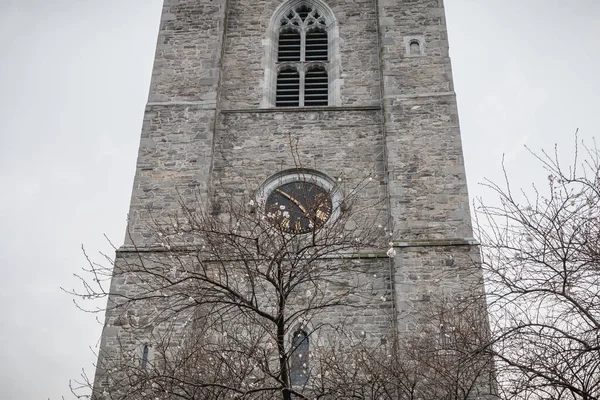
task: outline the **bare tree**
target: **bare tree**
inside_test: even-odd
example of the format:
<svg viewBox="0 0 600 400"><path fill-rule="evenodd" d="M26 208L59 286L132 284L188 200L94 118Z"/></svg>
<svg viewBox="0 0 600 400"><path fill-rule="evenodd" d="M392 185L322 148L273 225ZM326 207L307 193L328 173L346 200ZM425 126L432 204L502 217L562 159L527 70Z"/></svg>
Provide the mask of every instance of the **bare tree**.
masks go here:
<svg viewBox="0 0 600 400"><path fill-rule="evenodd" d="M81 276L85 291L73 294L86 298L108 297L105 331L113 331L114 335L105 333L96 377L95 396L115 399L156 398L208 399L247 398L273 398L279 396L283 399L314 397L314 389L307 384L318 365L316 348L327 346L329 333L339 331L350 309L372 308L387 318L381 329L390 330L390 306L382 307L380 299L390 290L389 284L374 288L370 276L386 265L386 247L389 237L376 204L366 204L360 194L373 180L367 176L347 192L339 209L328 209L320 203L298 204L311 227L301 234L292 234L285 207L275 208L261 199L223 196L218 212L197 208L181 202L181 214L174 216L151 215L149 230L160 247L136 247L119 253L113 268L91 262L88 271L92 278ZM323 213L336 214L325 225ZM322 395L331 389L321 388ZM111 279L110 291L105 285Z"/></svg>
<svg viewBox="0 0 600 400"><path fill-rule="evenodd" d="M547 171L547 186L540 188L534 185L530 192L514 192L507 179L505 185L487 184L499 198L499 206L482 205L479 210L483 251L492 326L495 332L495 342L492 348L496 357L503 397L523 399L600 399L600 160L597 148L581 145L576 148L574 162L567 167L562 165L556 148L554 154L530 152Z"/></svg>
<svg viewBox="0 0 600 400"><path fill-rule="evenodd" d="M322 367L325 374L318 376L318 381L336 391L333 398L346 399L405 399L460 400L493 398L497 391L492 357L487 350L490 339L489 332L481 327L487 327L487 314L480 307L481 302L473 303L464 298L454 299L441 297L432 299L426 322L416 325L410 335L373 346L366 341L355 338L345 341L343 346L324 349L328 354Z"/></svg>
<svg viewBox="0 0 600 400"><path fill-rule="evenodd" d="M180 198L180 213L173 215L148 210L145 242L117 250L117 258L105 265L92 262L80 277L84 290L69 292L83 299L107 299L107 308L93 311L107 313L95 377L73 384L73 392L80 398L104 399L347 399L468 400L490 391L491 360L484 350L488 343L486 314L480 298L473 302L442 297L430 303L429 312L407 337L397 336L393 293L394 277L388 259L395 256L392 233L385 209L384 193L378 196L378 181L371 176L340 179L327 190L300 184L294 193L275 188L281 202L255 194L222 193L214 198L209 209L200 207L201 199ZM292 151L300 182L309 182L297 151ZM327 202L343 191L343 202ZM368 324L361 323L363 313L372 320ZM473 264L463 268L480 268Z"/></svg>

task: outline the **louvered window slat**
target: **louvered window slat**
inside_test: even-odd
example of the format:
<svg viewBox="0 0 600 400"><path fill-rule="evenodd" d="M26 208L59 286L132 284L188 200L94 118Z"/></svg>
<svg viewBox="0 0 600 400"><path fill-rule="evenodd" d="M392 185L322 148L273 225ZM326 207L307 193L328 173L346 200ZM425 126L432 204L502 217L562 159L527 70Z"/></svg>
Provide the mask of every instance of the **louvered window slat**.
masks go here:
<svg viewBox="0 0 600 400"><path fill-rule="evenodd" d="M306 61L326 61L328 58L328 40L326 32L318 31L314 31L312 32L308 32L306 36L306 46L305 55Z"/></svg>
<svg viewBox="0 0 600 400"><path fill-rule="evenodd" d="M277 78L276 101L276 107L286 107L299 106L300 94L300 78L299 73L295 70L282 70L279 74Z"/></svg>
<svg viewBox="0 0 600 400"><path fill-rule="evenodd" d="M327 68L327 62L329 58L329 39L327 30L328 19L311 6L306 4L301 4L287 10L286 14L281 18L277 49L277 60L283 70L277 74L275 103L276 107L317 106L328 106L329 83Z"/></svg>
<svg viewBox="0 0 600 400"><path fill-rule="evenodd" d="M305 78L304 106L328 106L328 85L327 72L323 69L313 70L307 71Z"/></svg>
<svg viewBox="0 0 600 400"><path fill-rule="evenodd" d="M301 37L299 33L295 32L283 32L279 34L278 55L278 61L300 61L301 53Z"/></svg>

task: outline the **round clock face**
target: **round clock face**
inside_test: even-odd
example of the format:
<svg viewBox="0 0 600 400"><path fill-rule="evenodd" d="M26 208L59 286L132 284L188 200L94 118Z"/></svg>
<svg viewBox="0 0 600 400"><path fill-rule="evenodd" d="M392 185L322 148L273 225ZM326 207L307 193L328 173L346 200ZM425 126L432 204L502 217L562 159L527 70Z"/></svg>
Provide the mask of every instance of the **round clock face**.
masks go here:
<svg viewBox="0 0 600 400"><path fill-rule="evenodd" d="M306 233L322 226L330 218L332 211L332 202L331 197L327 190L314 183L307 181L294 181L282 185L275 188L268 196L265 205L265 210L269 219L282 230L289 233Z"/></svg>

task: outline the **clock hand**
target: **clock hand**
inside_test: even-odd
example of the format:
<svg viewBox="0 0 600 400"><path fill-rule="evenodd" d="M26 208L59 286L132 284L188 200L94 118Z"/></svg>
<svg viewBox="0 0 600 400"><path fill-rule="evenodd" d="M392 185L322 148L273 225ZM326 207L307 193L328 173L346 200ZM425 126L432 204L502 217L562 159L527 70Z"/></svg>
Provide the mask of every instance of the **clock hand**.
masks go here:
<svg viewBox="0 0 600 400"><path fill-rule="evenodd" d="M285 197L287 198L298 206L302 212L307 213L307 211L303 205L297 200L295 198L279 189L276 189L277 192L281 194Z"/></svg>

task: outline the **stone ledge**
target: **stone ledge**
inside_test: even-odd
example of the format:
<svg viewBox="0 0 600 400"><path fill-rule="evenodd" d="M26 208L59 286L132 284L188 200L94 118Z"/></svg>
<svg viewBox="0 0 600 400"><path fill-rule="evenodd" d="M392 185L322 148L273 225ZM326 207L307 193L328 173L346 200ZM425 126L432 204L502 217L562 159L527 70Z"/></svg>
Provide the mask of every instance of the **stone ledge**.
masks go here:
<svg viewBox="0 0 600 400"><path fill-rule="evenodd" d="M152 101L146 103L146 107L159 107L180 106L195 106L200 109L215 110L216 108L216 100L208 100L206 101Z"/></svg>
<svg viewBox="0 0 600 400"><path fill-rule="evenodd" d="M262 108L240 109L224 109L218 110L222 113L270 113L293 112L297 113L306 112L333 112L356 111L377 111L381 110L381 106L326 106L322 107L318 106L312 107L280 107Z"/></svg>
<svg viewBox="0 0 600 400"><path fill-rule="evenodd" d="M385 96L386 100L392 99L393 100L398 100L413 99L420 98L443 97L455 97L456 93L453 91L449 92L434 92L426 93L404 94L390 94Z"/></svg>
<svg viewBox="0 0 600 400"><path fill-rule="evenodd" d="M128 254L151 253L190 253L198 251L198 246L172 246L168 249L163 246L153 245L138 246L124 245L116 250L116 254ZM323 260L328 259L358 259L389 258L384 250L370 249L372 250L366 250L359 252L348 252L334 256L323 257ZM233 259L228 259L224 261L237 261ZM215 260L213 261L223 261L225 260Z"/></svg>
<svg viewBox="0 0 600 400"><path fill-rule="evenodd" d="M429 247L452 246L477 246L481 244L474 238L452 238L450 239L426 239L410 241L393 241L395 247Z"/></svg>
<svg viewBox="0 0 600 400"><path fill-rule="evenodd" d="M427 239L411 241L393 241L393 246L399 248L422 247L466 246L479 246L480 244L475 238L453 238L451 239ZM160 253L177 252L181 253L194 252L198 250L198 246L172 246L170 249L163 246L153 245L135 246L129 245L124 245L116 250L116 253L149 253L153 252ZM374 249L357 252L351 252L335 257L329 257L334 259L341 258L388 258L386 251Z"/></svg>

